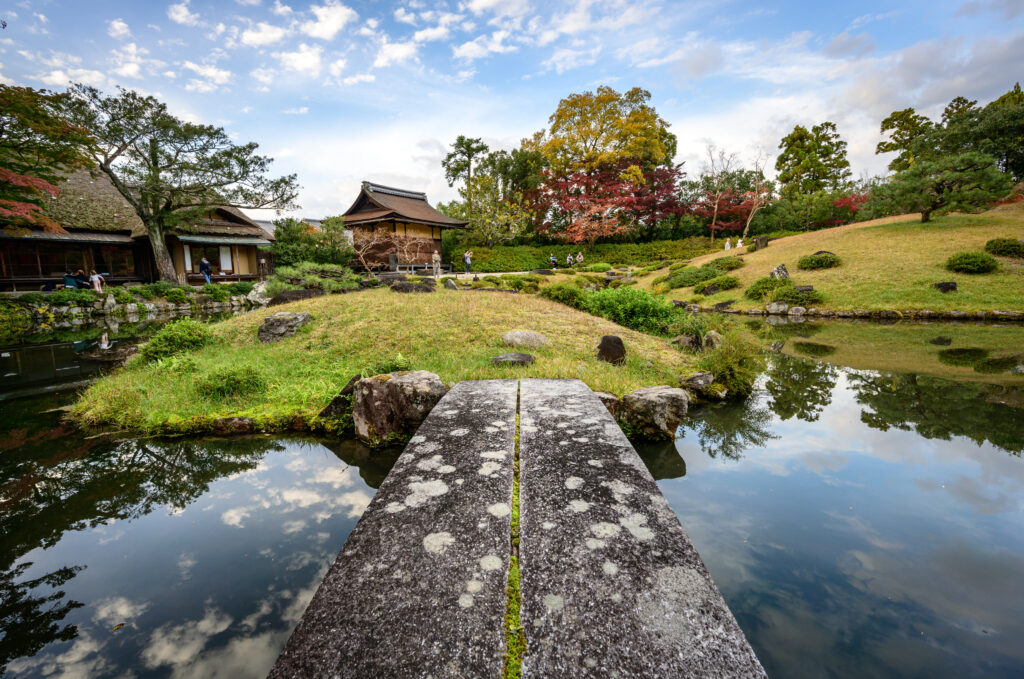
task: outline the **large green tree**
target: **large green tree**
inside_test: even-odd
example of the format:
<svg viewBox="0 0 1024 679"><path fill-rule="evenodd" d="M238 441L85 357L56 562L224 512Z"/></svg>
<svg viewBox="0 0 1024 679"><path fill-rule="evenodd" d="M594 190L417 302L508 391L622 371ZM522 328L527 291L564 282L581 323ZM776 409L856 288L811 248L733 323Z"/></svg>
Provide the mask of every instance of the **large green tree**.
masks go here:
<svg viewBox="0 0 1024 679"><path fill-rule="evenodd" d="M454 186L456 182L463 181L468 187L473 178L474 161L488 152L489 148L480 138L472 138L460 134L452 145L452 151L448 153L442 161L442 163L449 186ZM473 202L472 190L467 193L467 208L472 214Z"/></svg>
<svg viewBox="0 0 1024 679"><path fill-rule="evenodd" d="M879 210L890 212L921 212L923 222L930 222L933 213L978 208L1002 197L1010 190L1012 183L1010 176L998 169L992 156L977 152L963 153L926 158L921 157L910 167L894 175L888 182L877 187L872 191L871 201Z"/></svg>
<svg viewBox="0 0 1024 679"><path fill-rule="evenodd" d="M454 201L444 206L444 212L450 216L468 221L467 242L490 247L512 241L524 234L530 223L532 215L524 205L520 194L516 193L508 195L503 192L498 178L489 174L478 174L468 181L460 190L463 201ZM475 199L474 208L471 214L468 209L468 197L471 192Z"/></svg>
<svg viewBox="0 0 1024 679"><path fill-rule="evenodd" d="M76 104L68 94L0 84L0 224L5 230L17 232L28 226L41 226L50 231L63 231L59 226L39 213L44 200L57 195L60 183L69 171L85 166L89 159L85 152L93 142L88 130L70 122L69 109Z"/></svg>
<svg viewBox="0 0 1024 679"><path fill-rule="evenodd" d="M851 175L846 149L847 143L840 138L835 123L827 121L813 126L810 130L797 124L792 132L782 139L779 145L780 153L776 160L777 177L784 195L807 194L828 190L837 190L846 186Z"/></svg>
<svg viewBox="0 0 1024 679"><path fill-rule="evenodd" d="M881 124L881 134L889 134L888 138L878 143L876 147L876 154L891 152L899 153L888 165L889 169L896 172L909 168L914 162L913 146L932 126L932 121L925 116L917 114L913 108L909 108L899 111L895 111L883 120Z"/></svg>
<svg viewBox="0 0 1024 679"><path fill-rule="evenodd" d="M267 177L272 158L258 155L256 143L236 144L221 127L184 122L170 113L165 104L153 97L121 88L115 96L105 95L93 87L77 85L70 90L79 103L78 122L95 136L96 142L90 153L93 162L137 213L147 231L160 278L169 281L178 280L164 239L169 232L190 230L195 222L218 207L294 209L298 187L295 174L274 178Z"/></svg>

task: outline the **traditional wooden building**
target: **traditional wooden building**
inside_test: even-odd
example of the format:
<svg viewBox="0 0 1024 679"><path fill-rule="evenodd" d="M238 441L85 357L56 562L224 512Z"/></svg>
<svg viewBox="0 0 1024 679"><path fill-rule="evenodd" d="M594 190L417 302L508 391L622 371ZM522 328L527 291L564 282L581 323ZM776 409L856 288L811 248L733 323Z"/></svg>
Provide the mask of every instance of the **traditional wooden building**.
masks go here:
<svg viewBox="0 0 1024 679"><path fill-rule="evenodd" d="M352 205L344 214L345 226L356 232L363 231L367 235L376 234L378 242L370 258L374 267L384 267L392 263L399 265L429 265L434 249L441 251L441 234L444 229L465 228L467 222L449 217L439 212L429 204L425 193L395 188L364 181L358 196Z"/></svg>
<svg viewBox="0 0 1024 679"><path fill-rule="evenodd" d="M42 212L68 233L49 233L41 229L32 229L19 233L0 232L0 291L34 291L49 285L60 284L65 271L96 270L111 284L151 282L157 277L148 235L140 218L104 175L83 170L72 174L59 185L60 195L47 201ZM181 283L203 283L198 264L204 256L211 262L215 280L252 280L258 277L261 255L257 248L270 244L273 237L237 209L220 207L192 225L177 229L165 238Z"/></svg>

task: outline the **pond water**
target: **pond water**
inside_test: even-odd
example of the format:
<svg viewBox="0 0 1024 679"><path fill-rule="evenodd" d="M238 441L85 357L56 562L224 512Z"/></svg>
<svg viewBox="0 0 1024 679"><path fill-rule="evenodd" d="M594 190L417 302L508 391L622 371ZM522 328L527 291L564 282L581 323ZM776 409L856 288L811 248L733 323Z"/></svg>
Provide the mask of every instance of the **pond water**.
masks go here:
<svg viewBox="0 0 1024 679"><path fill-rule="evenodd" d="M778 349L755 394L743 402L698 410L675 443L640 449L771 677L1007 677L1024 675L1024 375L1017 357L1024 349L1024 327L831 324L750 327ZM5 371L0 394L0 673L18 677L97 676L264 676L398 451L370 464L367 450L354 442L259 436L235 439L131 440L88 439L60 424L60 413L73 394L46 394L6 400L3 392L43 390L89 376L89 350L74 352L75 336L49 338L58 373ZM41 342L2 349L25 364Z"/></svg>
<svg viewBox="0 0 1024 679"><path fill-rule="evenodd" d="M1024 350L1024 328L901 327L902 339L885 327L812 329L790 334L748 401L698 410L674 445L645 447L641 452L771 677L1024 677L1024 374L1013 372L1015 363L1003 361L1008 371L974 370L970 364L947 365L933 358L948 347L989 346L984 357L975 352L974 363ZM826 356L862 353L866 364L872 351L850 340L851 333L872 333L879 347L875 360L894 368L900 361L937 373L955 371L958 379L847 368L787 355L794 343L810 341L837 348ZM951 345L930 343L936 336L958 338Z"/></svg>

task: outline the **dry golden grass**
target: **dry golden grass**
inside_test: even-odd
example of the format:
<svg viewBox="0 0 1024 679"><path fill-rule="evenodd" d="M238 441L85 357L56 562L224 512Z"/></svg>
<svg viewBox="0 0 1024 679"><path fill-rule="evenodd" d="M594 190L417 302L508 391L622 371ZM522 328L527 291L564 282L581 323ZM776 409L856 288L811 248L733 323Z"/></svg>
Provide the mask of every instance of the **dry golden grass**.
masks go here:
<svg viewBox="0 0 1024 679"><path fill-rule="evenodd" d="M1024 202L1000 207L978 215L949 215L921 225L918 215L907 215L842 226L779 239L762 251L744 254L745 267L728 273L740 278L740 287L705 298L708 304L731 299L737 299L736 309L763 305L743 298L742 290L780 264L785 264L796 283L812 285L826 297L820 308L843 310L864 309L931 310L1024 310L1024 261L1000 258L1000 269L995 273L971 275L953 273L945 269L945 262L952 253L963 251L981 251L988 240L999 237L1024 239ZM820 250L835 252L842 260L842 265L832 269L804 271L797 269L798 258ZM960 290L956 293L944 294L931 287L932 282L957 280ZM689 300L693 295L691 288L670 291L669 298ZM720 252L693 259L691 264L697 266L727 253ZM661 271L647 277L644 282L647 286Z"/></svg>
<svg viewBox="0 0 1024 679"><path fill-rule="evenodd" d="M89 387L71 413L78 422L88 425L116 426L137 431L186 431L214 417L247 416L256 418L264 427L275 428L297 416L309 422L353 376L380 360L402 355L415 368L437 373L449 386L461 380L524 377L579 378L595 390L621 394L643 386L678 383L678 377L693 372L693 358L652 337L532 295L476 291L440 291L429 294L400 294L382 289L355 294L322 297L242 315L212 326L219 341L190 355L195 364L185 371L172 365L133 363ZM262 392L220 401L199 396L191 384L194 378L220 366L252 366L267 380L268 388ZM526 350L537 358L530 367L498 367L489 362L495 355L514 350L501 345L500 335L515 328L542 332L551 341L548 347ZM312 313L314 319L296 335L272 345L259 344L255 332L265 316L283 310ZM596 360L596 347L602 335L619 334L627 346L627 362L618 367Z"/></svg>

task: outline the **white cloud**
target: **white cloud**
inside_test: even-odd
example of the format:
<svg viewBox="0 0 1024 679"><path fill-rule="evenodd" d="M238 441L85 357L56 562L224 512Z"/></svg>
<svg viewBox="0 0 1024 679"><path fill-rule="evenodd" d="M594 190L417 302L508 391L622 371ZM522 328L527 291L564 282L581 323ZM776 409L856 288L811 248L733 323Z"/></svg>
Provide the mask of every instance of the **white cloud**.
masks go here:
<svg viewBox="0 0 1024 679"><path fill-rule="evenodd" d="M416 42L429 42L448 38L451 32L451 26L457 23L462 19L462 15L450 13L442 13L437 19L436 26L425 28L418 31L414 34L413 39ZM426 12L420 15L434 17L434 12Z"/></svg>
<svg viewBox="0 0 1024 679"><path fill-rule="evenodd" d="M237 4L245 6L258 6L261 4L261 0L234 0Z"/></svg>
<svg viewBox="0 0 1024 679"><path fill-rule="evenodd" d="M33 13L33 15L39 22L43 24L47 24L49 22L48 18L44 15L40 13Z"/></svg>
<svg viewBox="0 0 1024 679"><path fill-rule="evenodd" d="M0 63L0 84L8 85L12 85L13 81L2 74L3 65L4 64Z"/></svg>
<svg viewBox="0 0 1024 679"><path fill-rule="evenodd" d="M250 508L242 507L227 509L221 516L222 522L229 526L238 527L243 527L243 520L248 517L251 512Z"/></svg>
<svg viewBox="0 0 1024 679"><path fill-rule="evenodd" d="M389 43L386 39L382 42L374 61L373 66L377 68L382 68L394 64L402 63L416 57L418 47L414 42L396 43Z"/></svg>
<svg viewBox="0 0 1024 679"><path fill-rule="evenodd" d="M291 7L287 5L281 3L280 0L275 0L274 5L272 9L272 13L279 16L288 16L294 13Z"/></svg>
<svg viewBox="0 0 1024 679"><path fill-rule="evenodd" d="M184 68L188 69L218 85L223 85L229 83L233 75L231 71L219 68L211 64L197 64L190 61L186 61L182 65Z"/></svg>
<svg viewBox="0 0 1024 679"><path fill-rule="evenodd" d="M131 33L129 27L126 22L119 18L108 21L108 36L115 38L120 38L131 37Z"/></svg>
<svg viewBox="0 0 1024 679"><path fill-rule="evenodd" d="M279 59L282 67L289 70L305 73L315 77L319 75L322 67L322 48L318 46L311 46L304 43L299 45L297 52L282 52L274 53L274 57Z"/></svg>
<svg viewBox="0 0 1024 679"><path fill-rule="evenodd" d="M510 32L506 30L499 30L494 32L489 36L480 36L473 40L453 48L453 56L460 59L471 60L485 57L492 53L505 53L517 50L518 46L505 44L504 41L510 36Z"/></svg>
<svg viewBox="0 0 1024 679"><path fill-rule="evenodd" d="M488 12L492 12L500 16L519 16L524 15L530 8L528 0L469 0L464 7L477 16Z"/></svg>
<svg viewBox="0 0 1024 679"><path fill-rule="evenodd" d="M193 26L198 24L199 18L199 14L189 11L189 4L190 0L184 0L180 3L170 5L167 10L167 16L176 23Z"/></svg>
<svg viewBox="0 0 1024 679"><path fill-rule="evenodd" d="M329 71L331 75L338 78L345 68L347 63L345 59L337 59L329 65Z"/></svg>
<svg viewBox="0 0 1024 679"><path fill-rule="evenodd" d="M316 17L316 21L308 21L302 24L301 29L305 34L318 39L332 40L335 36L349 21L353 20L358 16L355 11L335 0L328 0L324 5L314 5L309 8Z"/></svg>
<svg viewBox="0 0 1024 679"><path fill-rule="evenodd" d="M151 605L146 602L135 603L124 597L117 596L104 599L95 603L96 612L93 619L109 628L119 624L130 624L147 610Z"/></svg>
<svg viewBox="0 0 1024 679"><path fill-rule="evenodd" d="M112 51L112 60L116 66L113 73L123 78L138 79L142 77L142 68L146 63L158 68L163 66L162 62L146 58L148 51L144 48L138 47L135 43L127 43L122 48Z"/></svg>
<svg viewBox="0 0 1024 679"><path fill-rule="evenodd" d="M367 73L365 74L359 74L347 77L342 80L342 84L347 86L362 83L375 82L375 75Z"/></svg>
<svg viewBox="0 0 1024 679"><path fill-rule="evenodd" d="M253 26L243 31L241 35L241 43L248 46L254 47L258 47L275 44L287 36L288 31L284 28L263 22L259 22Z"/></svg>
<svg viewBox="0 0 1024 679"><path fill-rule="evenodd" d="M250 72L250 76L266 86L272 83L275 75L275 70L264 68L257 68Z"/></svg>
<svg viewBox="0 0 1024 679"><path fill-rule="evenodd" d="M592 64L596 62L597 56L601 50L601 46L597 46L589 50L577 50L565 48L556 49L552 56L542 64L550 69L553 69L560 74L568 70Z"/></svg>
<svg viewBox="0 0 1024 679"><path fill-rule="evenodd" d="M415 13L409 13L404 7L400 7L394 11L393 15L396 21L413 25L415 25L417 20Z"/></svg>
<svg viewBox="0 0 1024 679"><path fill-rule="evenodd" d="M289 115L303 115L309 113L309 108L305 106L300 107L292 108L283 111L284 114Z"/></svg>

